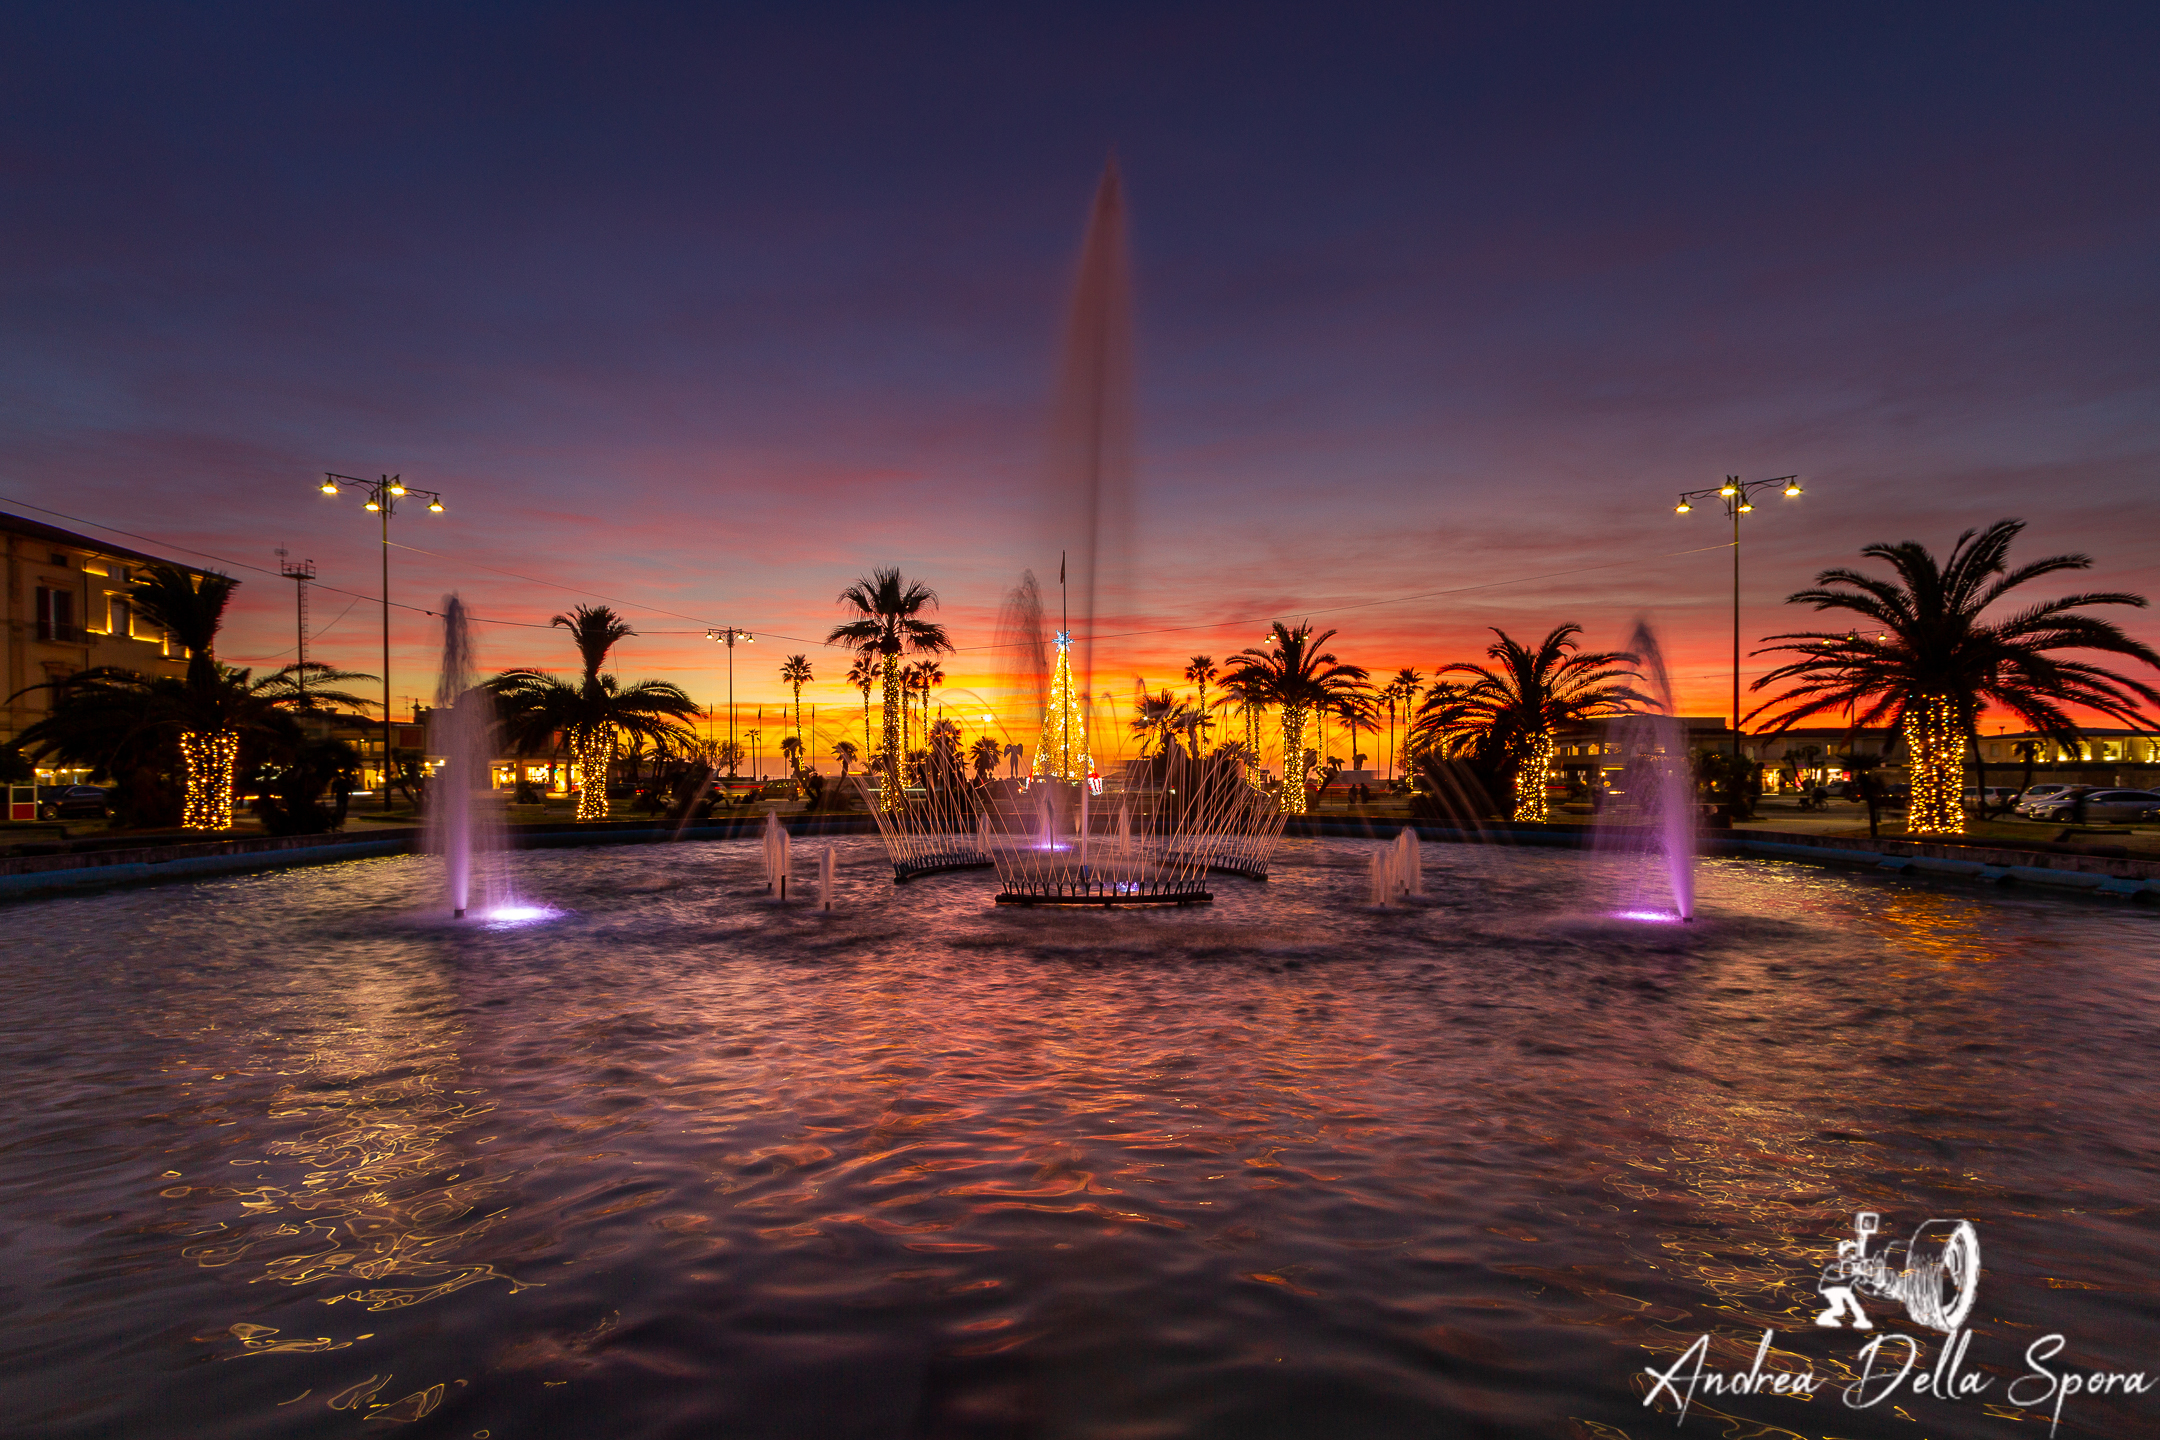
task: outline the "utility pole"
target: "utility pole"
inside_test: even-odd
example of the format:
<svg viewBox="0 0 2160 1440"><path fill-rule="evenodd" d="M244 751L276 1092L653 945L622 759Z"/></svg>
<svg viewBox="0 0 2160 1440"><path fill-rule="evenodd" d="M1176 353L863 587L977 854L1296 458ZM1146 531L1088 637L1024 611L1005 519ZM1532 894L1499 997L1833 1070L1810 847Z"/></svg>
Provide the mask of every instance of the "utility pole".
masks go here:
<svg viewBox="0 0 2160 1440"><path fill-rule="evenodd" d="M295 676L300 696L299 709L309 709L306 693L306 672L309 623L308 584L317 574L315 564L311 558L295 563L288 560L289 552L283 545L276 550L280 560L280 574L296 582L296 632L297 640Z"/></svg>

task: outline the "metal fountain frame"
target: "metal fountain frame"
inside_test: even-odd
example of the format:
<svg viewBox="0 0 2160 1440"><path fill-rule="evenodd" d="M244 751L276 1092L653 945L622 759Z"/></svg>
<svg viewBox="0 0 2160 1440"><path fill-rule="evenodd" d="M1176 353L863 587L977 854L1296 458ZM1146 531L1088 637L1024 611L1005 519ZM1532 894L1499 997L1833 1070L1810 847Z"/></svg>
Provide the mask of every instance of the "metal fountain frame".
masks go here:
<svg viewBox="0 0 2160 1440"><path fill-rule="evenodd" d="M1088 784L1036 779L1018 794L967 783L957 765L930 760L921 786L905 789L899 807L887 810L866 778L851 777L878 825L897 883L948 871L995 868L1001 883L996 904L1087 906L1210 903L1207 875L1220 872L1265 881L1287 817L1271 795L1251 784L1241 759L1231 756L1194 758L1174 745L1139 769L1142 786L1099 798Z"/></svg>

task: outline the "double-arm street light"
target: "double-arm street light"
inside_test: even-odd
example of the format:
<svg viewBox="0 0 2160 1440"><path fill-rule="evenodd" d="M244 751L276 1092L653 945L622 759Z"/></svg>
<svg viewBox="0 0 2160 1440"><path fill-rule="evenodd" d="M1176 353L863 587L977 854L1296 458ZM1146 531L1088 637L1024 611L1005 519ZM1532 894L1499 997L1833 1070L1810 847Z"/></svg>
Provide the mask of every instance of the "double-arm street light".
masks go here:
<svg viewBox="0 0 2160 1440"><path fill-rule="evenodd" d="M1741 756L1740 664L1741 656L1740 565L1740 517L1753 511L1752 495L1775 487L1787 498L1795 498L1804 493L1797 475L1788 475L1743 482L1738 476L1728 476L1721 486L1680 493L1674 512L1685 516L1695 508L1695 502L1713 498L1722 499L1733 527L1732 555L1733 559L1732 699L1731 721L1733 733L1732 748L1731 807L1737 816L1741 792L1740 770Z"/></svg>
<svg viewBox="0 0 2160 1440"><path fill-rule="evenodd" d="M389 625L389 543L387 527L399 499L409 497L425 497L427 511L439 514L445 510L439 493L404 486L400 476L383 476L374 481L328 472L319 488L323 494L333 496L341 494L341 484L358 487L366 494L365 510L378 513L381 523L382 569L382 639L384 703L384 748L381 773L382 809L389 810L392 755L392 720Z"/></svg>
<svg viewBox="0 0 2160 1440"><path fill-rule="evenodd" d="M732 626L706 631L706 638L711 641L725 644L728 650L728 673L729 727L728 756L736 755L734 682L733 673L733 651L737 643L754 643L754 636L749 632ZM730 777L734 775L734 761L730 759Z"/></svg>

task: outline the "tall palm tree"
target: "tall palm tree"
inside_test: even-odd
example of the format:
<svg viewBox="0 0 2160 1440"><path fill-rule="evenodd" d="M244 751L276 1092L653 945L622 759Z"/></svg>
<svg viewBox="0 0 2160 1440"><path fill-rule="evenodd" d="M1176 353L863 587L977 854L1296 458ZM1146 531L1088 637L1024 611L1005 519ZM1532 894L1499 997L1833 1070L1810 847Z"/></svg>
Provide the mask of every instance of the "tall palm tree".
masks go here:
<svg viewBox="0 0 2160 1440"><path fill-rule="evenodd" d="M841 776L843 780L847 777L860 752L852 741L843 739L835 743L831 752L834 758L839 761L841 768Z"/></svg>
<svg viewBox="0 0 2160 1440"><path fill-rule="evenodd" d="M1266 702L1264 692L1240 670L1234 669L1222 677L1219 687L1221 698L1217 703L1224 705L1235 704L1239 711L1243 729L1241 747L1249 767L1256 772L1261 762L1260 719Z"/></svg>
<svg viewBox="0 0 2160 1440"><path fill-rule="evenodd" d="M945 683L946 676L942 666L933 658L925 658L917 661L912 668L915 676L914 687L921 695L922 732L925 737L929 736L931 723L931 698L933 687Z"/></svg>
<svg viewBox="0 0 2160 1440"><path fill-rule="evenodd" d="M2091 568L2090 556L2064 553L2010 568L2007 551L2025 522L2008 518L1962 534L1942 562L1918 542L1866 545L1861 555L1890 565L1894 579L1841 568L1820 572L1813 587L1788 596L1788 602L1857 613L1872 621L1878 635L1795 632L1765 637L1779 642L1756 653L1787 653L1800 657L1765 674L1752 688L1790 684L1748 717L1779 709L1767 733L1777 734L1811 715L1852 706L1862 726L1895 720L1908 752L1912 778L1908 831L1915 834L1959 834L1965 829L1961 797L1965 750L1969 745L1985 792L1978 723L1983 708L1997 705L2017 716L2033 731L2075 745L2081 730L2072 711L2081 707L2143 728L2139 703L2160 707L2160 690L2087 661L2059 658L2061 652L2092 651L2125 656L2160 669L2160 655L2107 620L2072 612L2099 605L2146 606L2145 597L2129 592L2086 592L2035 603L1995 621L1983 614L2018 587L2053 573Z"/></svg>
<svg viewBox="0 0 2160 1440"><path fill-rule="evenodd" d="M1329 709L1343 720L1350 731L1351 769L1362 769L1361 754L1357 749L1359 732L1375 733L1373 696L1365 694L1353 694L1338 699Z"/></svg>
<svg viewBox="0 0 2160 1440"><path fill-rule="evenodd" d="M685 692L670 682L643 679L626 687L602 669L614 644L636 632L608 606L579 606L572 613L553 616L550 623L568 629L583 661L581 681L573 686L536 669L519 668L502 672L486 683L502 714L506 741L521 755L550 750L557 732L566 736L580 768L581 784L576 818L581 821L608 818L607 788L618 736L627 734L661 752L688 751L697 741L687 723L701 713Z"/></svg>
<svg viewBox="0 0 2160 1440"><path fill-rule="evenodd" d="M878 660L871 656L860 656L852 662L845 680L862 694L865 750L874 748L870 727L869 697L872 688L877 684L881 667Z"/></svg>
<svg viewBox="0 0 2160 1440"><path fill-rule="evenodd" d="M804 751L804 743L800 735L784 736L779 744L784 758L790 766L791 774L799 778L802 773L802 759Z"/></svg>
<svg viewBox="0 0 2160 1440"><path fill-rule="evenodd" d="M795 712L795 726L798 737L802 736L802 713L801 690L803 685L813 680L812 666L806 654L798 654L785 657L779 672L781 679L792 686Z"/></svg>
<svg viewBox="0 0 2160 1440"><path fill-rule="evenodd" d="M1368 672L1362 667L1344 664L1322 648L1337 632L1332 630L1315 635L1308 621L1293 630L1276 621L1271 628L1270 649L1246 648L1231 658L1235 667L1228 676L1261 703L1280 706L1283 753L1282 808L1292 813L1303 813L1309 808L1305 785L1304 730L1306 720L1318 707L1330 705L1345 697L1363 693L1368 687Z"/></svg>
<svg viewBox="0 0 2160 1440"><path fill-rule="evenodd" d="M1483 758L1502 778L1512 777L1517 822L1541 822L1547 817L1546 785L1553 752L1552 734L1559 728L1626 713L1648 701L1634 688L1636 655L1626 652L1574 653L1581 627L1563 623L1532 650L1500 630L1486 653L1497 669L1460 661L1439 667L1412 729L1414 745L1435 749L1443 759ZM1441 679L1453 673L1472 676L1466 683Z"/></svg>
<svg viewBox="0 0 2160 1440"><path fill-rule="evenodd" d="M1396 691L1401 702L1406 742L1409 721L1424 683L1424 678L1414 667L1402 667L1397 671L1390 688ZM1400 773L1400 767L1396 754L1391 712L1390 755L1391 779Z"/></svg>
<svg viewBox="0 0 2160 1440"><path fill-rule="evenodd" d="M1211 726L1207 693L1209 685L1217 679L1219 672L1211 656L1198 654L1191 656L1182 676L1197 687L1197 701L1192 713L1195 739L1194 754L1200 754L1199 732Z"/></svg>
<svg viewBox="0 0 2160 1440"><path fill-rule="evenodd" d="M164 630L187 654L186 690L196 712L180 737L187 787L182 822L190 828L221 829L230 827L234 773L238 758L239 735L227 722L225 699L213 653L216 636L237 581L221 573L204 574L200 579L176 567L160 565L148 568L146 580L136 586L129 597L136 612Z"/></svg>
<svg viewBox="0 0 2160 1440"><path fill-rule="evenodd" d="M833 628L825 643L846 645L865 661L875 656L882 669L884 707L884 750L887 775L881 803L888 810L900 808L904 748L901 733L902 703L899 656L906 650L924 656L950 652L953 648L943 626L920 617L939 603L935 592L920 582L906 582L897 567L881 567L842 590L837 602L858 617Z"/></svg>
<svg viewBox="0 0 2160 1440"><path fill-rule="evenodd" d="M1003 749L993 737L982 735L970 748L969 755L979 785L987 784L1003 757Z"/></svg>

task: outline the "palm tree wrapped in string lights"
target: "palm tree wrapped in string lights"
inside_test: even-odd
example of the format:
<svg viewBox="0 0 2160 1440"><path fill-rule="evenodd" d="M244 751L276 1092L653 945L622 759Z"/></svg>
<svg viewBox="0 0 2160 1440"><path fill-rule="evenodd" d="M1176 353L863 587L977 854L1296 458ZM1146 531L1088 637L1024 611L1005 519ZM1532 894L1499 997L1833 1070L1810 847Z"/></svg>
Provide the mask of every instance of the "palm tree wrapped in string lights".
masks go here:
<svg viewBox="0 0 2160 1440"><path fill-rule="evenodd" d="M1335 655L1322 649L1336 632L1332 630L1315 635L1309 622L1292 629L1276 621L1271 627L1268 649L1246 648L1232 657L1234 668L1223 678L1253 703L1280 707L1283 763L1282 809L1300 815L1308 809L1305 780L1304 735L1306 721L1316 709L1337 707L1343 700L1364 694L1368 686L1368 672L1362 667L1340 663Z"/></svg>
<svg viewBox="0 0 2160 1440"><path fill-rule="evenodd" d="M1481 758L1497 773L1513 776L1515 822L1540 823L1547 818L1547 784L1553 756L1553 735L1560 728L1627 713L1648 700L1634 688L1636 656L1626 652L1574 653L1581 626L1563 623L1533 649L1495 628L1496 641L1486 651L1495 668L1459 661L1439 668L1411 730L1413 751L1430 750L1443 759ZM1468 674L1468 681L1442 680L1449 674Z"/></svg>
<svg viewBox="0 0 2160 1440"><path fill-rule="evenodd" d="M847 586L838 597L838 604L854 611L858 617L832 628L826 643L850 646L861 661L875 660L882 670L884 714L883 761L885 777L880 803L887 811L898 811L902 802L904 750L901 729L904 703L899 656L908 650L925 657L953 651L944 626L920 617L939 603L935 592L920 582L905 581L897 567L883 567Z"/></svg>
<svg viewBox="0 0 2160 1440"><path fill-rule="evenodd" d="M572 613L555 615L549 623L569 629L584 666L580 683L569 684L538 670L521 668L502 672L487 683L502 713L505 739L518 753L531 754L547 749L556 733L567 736L581 779L576 820L605 820L609 813L607 789L619 734L653 745L656 753L690 752L697 740L687 723L702 713L686 693L670 682L644 679L625 686L601 669L615 643L637 633L608 606L580 606Z"/></svg>
<svg viewBox="0 0 2160 1440"><path fill-rule="evenodd" d="M1787 653L1799 657L1759 678L1752 688L1788 686L1747 718L1779 709L1766 734L1780 733L1809 716L1852 707L1859 725L1896 724L1908 753L1911 778L1909 834L1963 833L1962 779L1966 747L1980 764L1978 718L1985 706L1999 706L2061 744L2079 743L2074 708L2084 708L2142 728L2138 702L2160 707L2160 690L2088 662L2059 657L2059 651L2093 651L2122 655L2160 669L2160 655L2107 620L2072 612L2096 605L2146 606L2145 597L2129 592L2089 592L2038 602L1996 621L1982 616L2017 587L2053 573L2091 568L2090 556L2064 553L2010 568L2007 551L2025 522L2006 519L1961 535L1943 562L1917 542L1866 545L1861 555L1890 565L1895 579L1839 568L1819 573L1814 587L1792 594L1787 602L1862 614L1874 633L1793 632L1765 637L1777 643L1755 653Z"/></svg>

